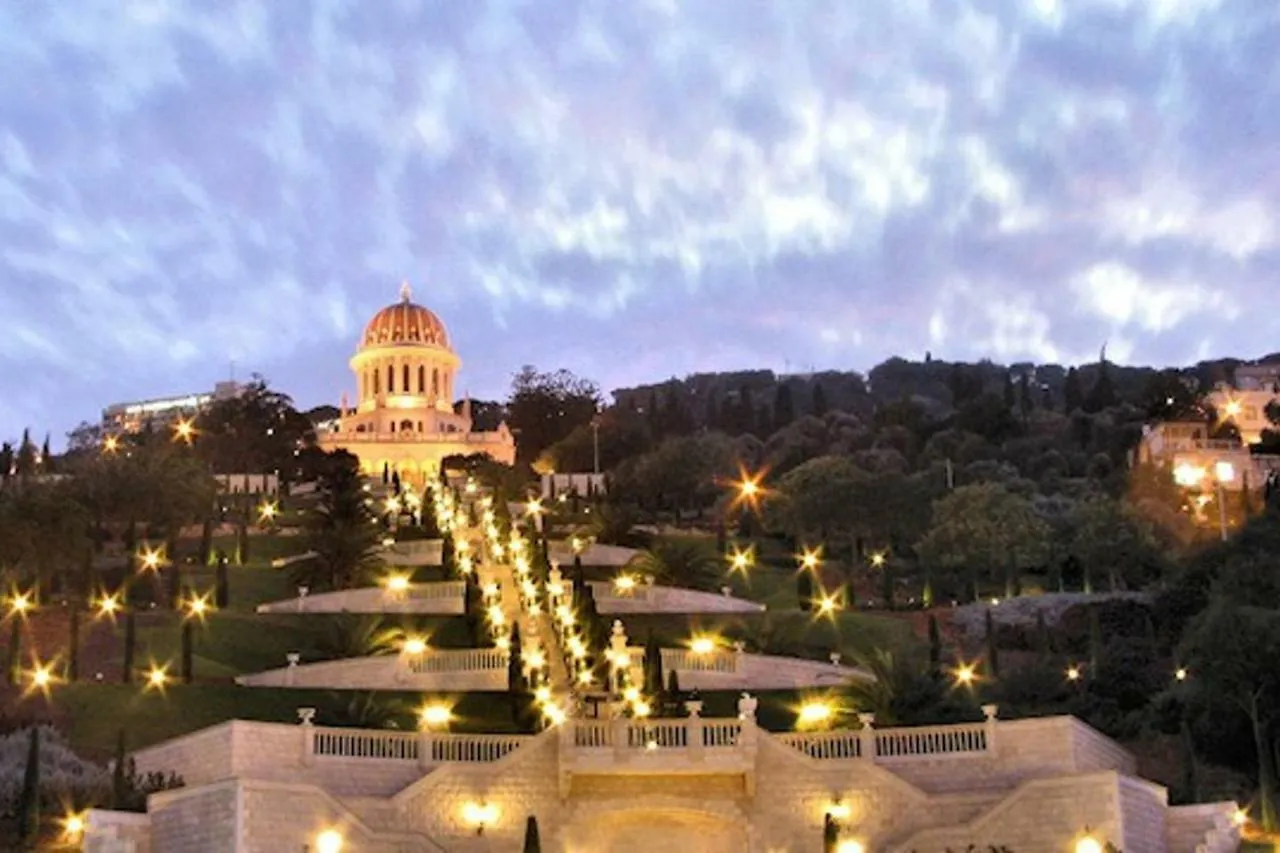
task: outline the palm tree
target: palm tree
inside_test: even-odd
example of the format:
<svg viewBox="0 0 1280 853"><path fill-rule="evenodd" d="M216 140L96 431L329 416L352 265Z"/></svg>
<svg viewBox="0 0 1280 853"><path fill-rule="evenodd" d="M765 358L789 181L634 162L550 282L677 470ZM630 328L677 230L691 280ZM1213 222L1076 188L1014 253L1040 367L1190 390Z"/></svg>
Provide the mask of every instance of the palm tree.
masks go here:
<svg viewBox="0 0 1280 853"><path fill-rule="evenodd" d="M656 581L694 588L715 589L720 584L722 576L722 565L713 541L693 536L667 536L655 538L647 549L635 555L627 565L627 569L638 573L652 575Z"/></svg>
<svg viewBox="0 0 1280 853"><path fill-rule="evenodd" d="M334 713L337 725L365 728L397 728L398 721L412 715L412 709L404 700L379 694L375 692L359 692L351 695L346 703L338 706ZM334 699L339 698L342 694L333 693Z"/></svg>
<svg viewBox="0 0 1280 853"><path fill-rule="evenodd" d="M307 519L307 544L311 557L293 564L291 572L294 583L318 590L340 590L362 585L383 565L380 554L382 533L369 506L355 457L338 450L320 477L319 500Z"/></svg>
<svg viewBox="0 0 1280 853"><path fill-rule="evenodd" d="M862 712L875 713L877 724L884 725L895 723L894 703L909 672L894 656L891 651L881 648L868 651L858 650L851 655L853 665L871 675L873 680L857 679L851 680L846 687L846 694L852 706Z"/></svg>
<svg viewBox="0 0 1280 853"><path fill-rule="evenodd" d="M330 660L393 654L398 653L406 632L396 626L390 625L383 617L371 615L357 616L343 614L329 619L327 632L318 637L311 650L320 658Z"/></svg>

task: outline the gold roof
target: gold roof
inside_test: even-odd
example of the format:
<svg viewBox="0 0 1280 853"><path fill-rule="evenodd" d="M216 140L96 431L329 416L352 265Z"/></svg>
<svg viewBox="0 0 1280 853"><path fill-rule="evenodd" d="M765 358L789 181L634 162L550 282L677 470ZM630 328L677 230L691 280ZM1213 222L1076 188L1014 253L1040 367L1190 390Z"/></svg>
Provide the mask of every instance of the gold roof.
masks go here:
<svg viewBox="0 0 1280 853"><path fill-rule="evenodd" d="M412 292L407 282L402 284L399 302L381 309L369 322L363 334L361 348L367 348L392 345L414 345L435 346L450 350L446 328L438 316L428 309L412 301Z"/></svg>

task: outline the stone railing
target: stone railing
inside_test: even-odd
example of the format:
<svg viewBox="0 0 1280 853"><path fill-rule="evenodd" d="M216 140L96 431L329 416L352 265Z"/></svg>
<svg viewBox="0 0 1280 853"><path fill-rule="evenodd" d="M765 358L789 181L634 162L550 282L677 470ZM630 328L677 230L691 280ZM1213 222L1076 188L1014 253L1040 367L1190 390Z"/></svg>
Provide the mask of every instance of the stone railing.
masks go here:
<svg viewBox="0 0 1280 853"><path fill-rule="evenodd" d="M743 733L744 722L734 719L713 719L691 718L642 720L632 719L602 720L576 720L567 722L562 736L573 749L591 750L606 749L735 749L744 745Z"/></svg>
<svg viewBox="0 0 1280 853"><path fill-rule="evenodd" d="M310 726L309 758L364 759L390 761L411 761L424 764L461 763L488 763L500 760L527 742L531 736L519 735L458 734L425 732L404 732L332 728Z"/></svg>
<svg viewBox="0 0 1280 853"><path fill-rule="evenodd" d="M741 655L733 650L718 649L710 652L697 652L686 649L662 649L662 661L664 670L681 670L726 673L733 673L737 672ZM641 659L643 659L643 649L641 649Z"/></svg>
<svg viewBox="0 0 1280 853"><path fill-rule="evenodd" d="M404 654L404 659L409 672L416 674L469 672L499 670L506 669L508 665L508 653L495 648L489 649L430 649L422 654Z"/></svg>
<svg viewBox="0 0 1280 853"><path fill-rule="evenodd" d="M923 759L987 754L992 751L997 727L996 706L983 706L988 718L984 722L934 726L921 726L873 729L874 715L860 713L861 729L779 734L774 736L781 742L814 759L821 760L871 759L882 762L919 758Z"/></svg>

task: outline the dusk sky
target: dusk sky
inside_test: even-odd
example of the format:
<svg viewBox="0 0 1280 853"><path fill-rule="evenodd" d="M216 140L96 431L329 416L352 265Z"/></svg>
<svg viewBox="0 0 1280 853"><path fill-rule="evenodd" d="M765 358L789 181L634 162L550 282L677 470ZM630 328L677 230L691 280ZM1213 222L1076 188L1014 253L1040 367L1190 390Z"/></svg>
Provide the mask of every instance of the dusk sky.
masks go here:
<svg viewBox="0 0 1280 853"><path fill-rule="evenodd" d="M230 372L260 372L304 406L333 401L354 385L346 363L367 318L395 299L402 279L446 322L464 364L457 388L499 398L521 364L570 369L611 388L717 368L866 369L889 355L1075 362L1095 358L1102 343L1117 362L1183 363L1214 355L1256 356L1280 349L1280 249L1280 5L1273 0L778 0L649 0L229 2L77 0L66 3L3 3L0 16L0 438L65 431L112 402L209 389Z"/></svg>

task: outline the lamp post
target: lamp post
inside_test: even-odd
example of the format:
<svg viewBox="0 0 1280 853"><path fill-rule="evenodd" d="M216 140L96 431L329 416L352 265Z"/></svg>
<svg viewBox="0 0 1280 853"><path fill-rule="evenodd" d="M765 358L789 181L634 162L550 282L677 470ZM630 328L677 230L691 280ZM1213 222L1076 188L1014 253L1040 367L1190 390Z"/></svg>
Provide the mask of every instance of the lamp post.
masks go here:
<svg viewBox="0 0 1280 853"><path fill-rule="evenodd" d="M1214 465L1214 475L1219 514L1220 532L1222 541L1226 542L1228 537L1224 487L1226 483L1233 481L1235 476L1234 467L1230 462L1220 461Z"/></svg>

